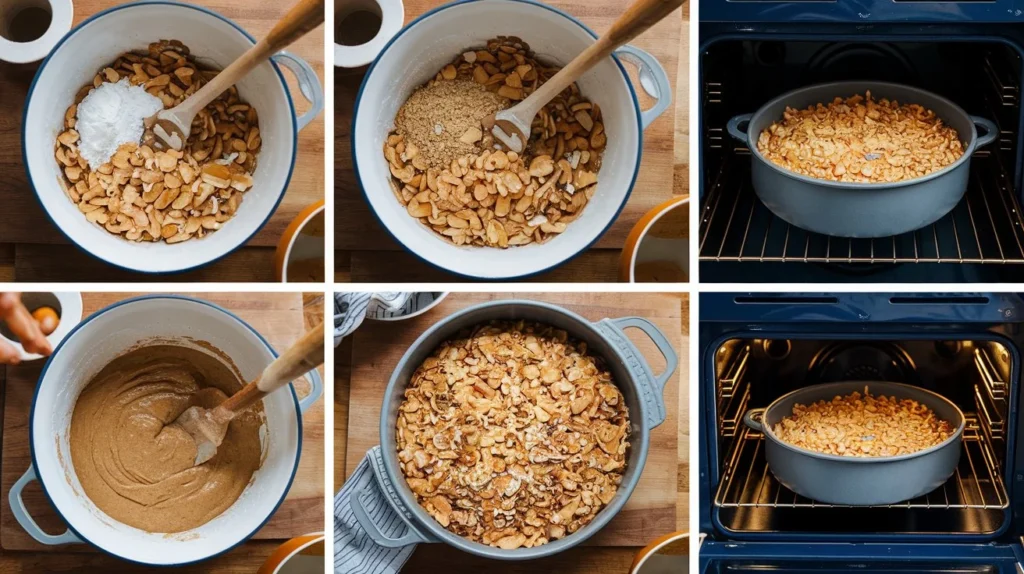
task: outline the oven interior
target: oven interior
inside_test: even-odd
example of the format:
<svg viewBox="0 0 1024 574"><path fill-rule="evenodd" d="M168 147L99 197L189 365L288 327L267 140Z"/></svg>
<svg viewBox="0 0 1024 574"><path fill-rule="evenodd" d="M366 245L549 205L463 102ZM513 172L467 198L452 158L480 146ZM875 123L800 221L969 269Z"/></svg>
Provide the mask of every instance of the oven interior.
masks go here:
<svg viewBox="0 0 1024 574"><path fill-rule="evenodd" d="M723 529L733 533L870 534L900 534L918 536L945 534L993 535L1007 525L1009 501L1005 479L1008 466L1008 435L1012 432L1010 416L1012 357L1005 345L989 340L768 339L736 338L721 343L714 356L714 374L718 480L714 490L714 510ZM780 485L769 471L765 456L763 434L744 425L743 416L751 408L766 407L782 394L810 385L848 380L891 381L921 386L947 397L960 407L967 419L960 462L955 474L940 488L923 497L886 507L838 507L809 500Z"/></svg>
<svg viewBox="0 0 1024 574"><path fill-rule="evenodd" d="M1019 207L1018 131L1021 120L1021 53L1001 41L951 42L900 41L844 42L797 40L722 40L710 44L701 54L702 205L699 252L701 262L812 262L865 266L898 263L1024 263L1024 226ZM750 183L750 153L744 144L731 138L724 129L728 120L739 114L756 112L767 101L790 90L823 82L864 79L896 82L913 85L947 97L971 114L994 120L1001 130L998 140L974 153L968 193L952 212L931 226L898 236L873 239L846 239L806 232L777 218L758 200Z"/></svg>

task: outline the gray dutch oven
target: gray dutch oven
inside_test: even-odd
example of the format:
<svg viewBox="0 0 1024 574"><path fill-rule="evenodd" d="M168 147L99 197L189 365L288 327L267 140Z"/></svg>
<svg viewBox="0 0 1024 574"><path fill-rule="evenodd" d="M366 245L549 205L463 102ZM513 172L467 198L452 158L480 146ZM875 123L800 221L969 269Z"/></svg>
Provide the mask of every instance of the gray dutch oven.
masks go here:
<svg viewBox="0 0 1024 574"><path fill-rule="evenodd" d="M420 543L443 542L467 552L485 557L506 560L521 560L537 558L557 553L581 543L607 524L625 503L639 480L648 451L650 431L662 423L666 415L662 391L677 367L677 356L664 334L648 320L636 317L609 319L593 322L558 306L534 301L507 300L479 304L460 311L436 323L415 341L394 370L384 395L380 429L381 446L371 450L371 466L381 491L393 509L406 524L405 534L398 537L388 536L384 531L394 532L393 525L375 524L364 499L365 491L355 493L351 498L351 507L358 522L376 543L386 547L397 547ZM491 547L459 536L445 529L419 505L404 479L397 457L395 430L403 393L414 371L442 342L455 336L459 331L488 321L501 320L532 320L566 330L570 336L585 342L591 351L604 359L625 399L630 416L631 432L627 468L616 495L591 523L571 535L538 547L507 550ZM667 363L664 371L657 376L623 330L630 327L640 329L654 342Z"/></svg>
<svg viewBox="0 0 1024 574"><path fill-rule="evenodd" d="M745 416L744 422L750 427L763 433L765 437L765 452L769 467L780 483L798 494L823 503L857 506L869 506L895 504L927 494L944 484L954 472L960 458L965 418L960 409L946 398L925 389L899 383L852 381L817 385L797 390L780 397L764 409L751 409ZM874 395L894 396L898 399L912 399L930 408L936 416L955 425L955 433L941 444L912 454L888 457L847 457L825 454L793 446L777 438L771 429L784 418L792 414L794 403L808 404L864 390L866 385Z"/></svg>
<svg viewBox="0 0 1024 574"><path fill-rule="evenodd" d="M763 203L780 218L797 227L827 235L855 238L886 237L916 230L933 223L948 213L960 202L968 186L970 157L976 149L995 140L1000 132L992 121L968 114L949 99L917 88L893 83L865 81L847 81L817 85L788 92L768 102L755 113L735 116L727 124L728 134L747 145L753 156L751 171L753 188ZM957 161L943 169L919 178L892 183L853 183L837 182L801 175L778 166L765 158L756 146L759 134L782 116L786 108L803 109L815 104L831 102L835 97L847 98L855 94L863 94L868 90L876 97L919 104L933 111L948 125L955 129L964 145L965 153ZM985 132L979 136L976 126Z"/></svg>

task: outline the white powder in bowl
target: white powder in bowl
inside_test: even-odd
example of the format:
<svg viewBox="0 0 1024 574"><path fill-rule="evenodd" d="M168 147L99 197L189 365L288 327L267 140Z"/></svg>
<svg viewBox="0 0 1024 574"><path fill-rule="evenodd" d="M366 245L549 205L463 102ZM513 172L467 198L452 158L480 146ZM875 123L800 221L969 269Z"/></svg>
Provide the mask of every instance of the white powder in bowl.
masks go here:
<svg viewBox="0 0 1024 574"><path fill-rule="evenodd" d="M80 133L79 152L93 170L110 161L120 145L127 143L137 143L141 140L144 130L143 121L163 109L162 100L150 94L141 86L134 86L125 78L115 83L105 82L90 92L78 106L76 130Z"/></svg>

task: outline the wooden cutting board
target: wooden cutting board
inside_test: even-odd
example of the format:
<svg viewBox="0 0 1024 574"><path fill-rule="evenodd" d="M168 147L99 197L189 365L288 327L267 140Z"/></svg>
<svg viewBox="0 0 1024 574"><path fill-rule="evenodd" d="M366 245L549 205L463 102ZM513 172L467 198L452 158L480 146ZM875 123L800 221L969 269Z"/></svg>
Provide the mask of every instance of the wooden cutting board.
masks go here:
<svg viewBox="0 0 1024 574"><path fill-rule="evenodd" d="M352 165L350 133L355 97L366 69L352 70L337 69L335 84L335 215L336 272L339 280L382 282L397 280L441 281L450 280L453 276L436 270L403 250L372 215L358 184ZM569 264L572 271L548 273L529 280L543 280L549 276L561 281L616 281L619 253L631 228L650 209L673 195L675 107L671 106L643 133L643 157L639 175L630 198L615 222L594 247ZM655 56L665 69L675 94L681 34L687 34L678 10L630 43ZM598 34L604 34L628 4L620 0L595 0L584 2L569 0L545 0L550 4L576 17ZM405 0L405 22L409 23L423 13L446 2L442 0ZM654 102L638 87L641 108L648 109ZM626 63L627 68L637 87L635 70ZM528 34L519 33L528 40Z"/></svg>
<svg viewBox="0 0 1024 574"><path fill-rule="evenodd" d="M22 158L21 131L25 100L39 64L15 65L0 62L0 203L3 215L0 227L0 269L6 266L8 274L18 281L63 281L84 280L111 281L112 272L118 281L153 281L155 277L120 271L75 248L51 222L39 204L28 181ZM322 114L299 134L297 159L288 190L270 221L241 249L223 261L181 278L192 281L274 281L273 266L274 248L287 226L304 207L324 198L324 151L325 125ZM265 36L294 2L269 0L189 0L189 3L209 8L232 20L258 39ZM310 63L324 83L324 30L322 26L287 49ZM101 11L122 4L124 0L74 0L74 26ZM284 72L299 114L310 109L290 72ZM4 252L13 252L13 261L5 262ZM175 280L177 276L159 276L156 280Z"/></svg>
<svg viewBox="0 0 1024 574"><path fill-rule="evenodd" d="M0 491L3 495L0 504L0 545L5 550L57 550L61 552L93 552L93 548L86 544L79 544L51 547L39 544L22 529L11 512L8 495L12 486L31 464L28 423L36 383L41 373L43 361L8 368L3 413L3 442L0 463ZM303 415L303 449L298 472L284 502L271 519L253 538L260 539L285 539L322 529L324 522L324 402L322 398ZM298 293L208 293L192 295L222 306L236 314L264 336L275 349L282 350L304 333L302 295ZM44 530L52 534L63 532L66 528L35 481L23 493L30 513ZM111 304L135 295L114 293L85 293L83 299L85 316ZM307 387L298 389L300 396L309 392Z"/></svg>
<svg viewBox="0 0 1024 574"><path fill-rule="evenodd" d="M349 398L347 448L345 476L352 474L366 450L379 443L379 418L384 390L392 372L412 342L431 325L458 310L485 301L519 298L541 300L561 305L592 321L629 316L641 316L654 322L665 334L680 356L687 352L682 346L680 300L677 296L647 293L568 293L564 294L452 293L439 305L421 316L398 322L365 321L352 337L351 378ZM677 451L678 427L680 421L678 396L680 378L676 375L667 385L664 393L667 415L665 422L651 433L648 458L639 483L622 511L603 529L586 543L598 546L644 546L656 537L677 530L676 508L679 455ZM657 349L645 336L630 329L629 337L650 361L655 372L660 372L664 364Z"/></svg>

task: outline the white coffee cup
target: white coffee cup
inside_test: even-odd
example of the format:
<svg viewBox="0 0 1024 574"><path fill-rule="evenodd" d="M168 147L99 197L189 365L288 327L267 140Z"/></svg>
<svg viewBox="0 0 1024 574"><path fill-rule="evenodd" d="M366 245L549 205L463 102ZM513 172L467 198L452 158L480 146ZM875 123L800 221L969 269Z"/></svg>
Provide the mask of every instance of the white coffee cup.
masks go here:
<svg viewBox="0 0 1024 574"><path fill-rule="evenodd" d="M373 62L388 42L401 29L404 22L404 6L402 0L335 0L335 67L355 68L367 65ZM374 34L373 28L379 20L379 27Z"/></svg>
<svg viewBox="0 0 1024 574"><path fill-rule="evenodd" d="M12 63L31 63L44 59L71 27L73 16L72 0L3 0L0 4L0 60Z"/></svg>

